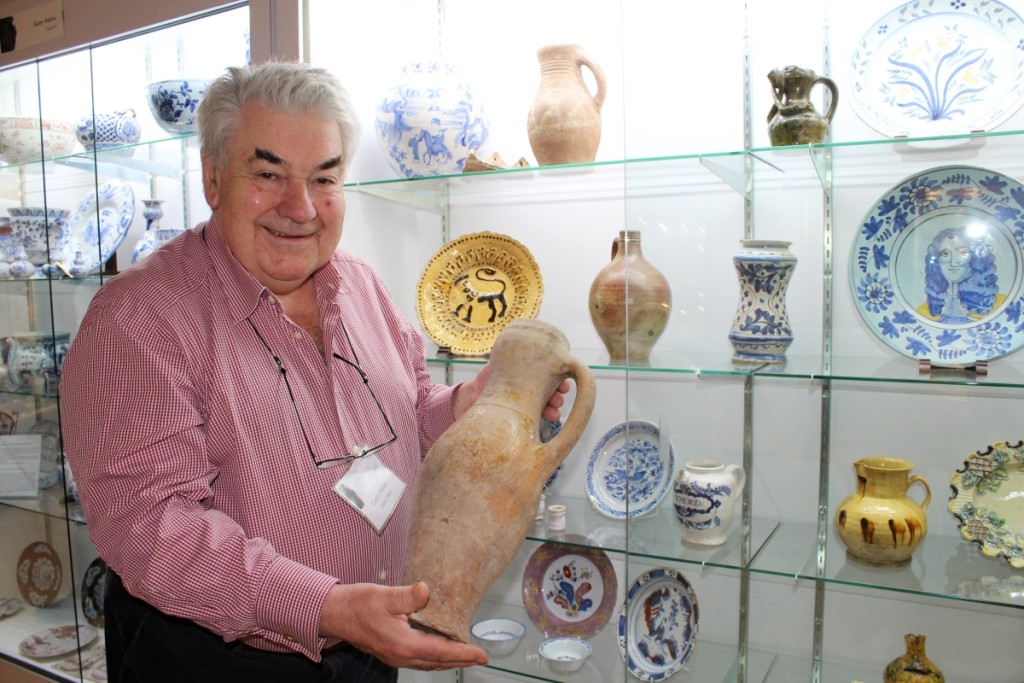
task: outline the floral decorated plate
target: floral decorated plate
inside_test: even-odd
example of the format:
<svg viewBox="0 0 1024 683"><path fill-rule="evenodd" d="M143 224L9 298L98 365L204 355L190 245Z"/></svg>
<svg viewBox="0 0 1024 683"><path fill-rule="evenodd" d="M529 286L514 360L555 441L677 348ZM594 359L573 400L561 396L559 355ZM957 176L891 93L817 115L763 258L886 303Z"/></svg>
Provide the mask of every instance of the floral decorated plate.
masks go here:
<svg viewBox="0 0 1024 683"><path fill-rule="evenodd" d="M977 543L985 555L992 557L1005 557L1013 567L1024 568L1024 441L1013 444L999 442L968 456L963 465L951 477L952 495L947 508L958 518L961 533L964 538Z"/></svg>
<svg viewBox="0 0 1024 683"><path fill-rule="evenodd" d="M88 567L83 578L81 593L81 604L83 613L88 623L101 629L104 625L104 601L107 570L107 564L100 558L96 558Z"/></svg>
<svg viewBox="0 0 1024 683"><path fill-rule="evenodd" d="M990 170L966 166L937 167L907 178L887 190L861 221L851 254L850 284L854 302L865 323L880 340L899 353L943 367L965 367L1004 356L1018 349L1024 341L1024 250L1024 186L1009 176Z"/></svg>
<svg viewBox="0 0 1024 683"><path fill-rule="evenodd" d="M19 645L19 651L24 656L41 659L61 656L76 651L80 646L85 647L97 638L98 632L96 628L88 625L77 625L71 624L41 631L26 637Z"/></svg>
<svg viewBox="0 0 1024 683"><path fill-rule="evenodd" d="M58 247L57 261L63 270L74 276L83 276L99 272L126 237L135 213L135 199L133 190L129 185L115 181L109 181L100 186L97 191L89 192L81 201L69 221L66 241Z"/></svg>
<svg viewBox="0 0 1024 683"><path fill-rule="evenodd" d="M57 553L52 546L44 542L40 541L29 544L22 552L17 563L17 582L23 598L31 605L37 607L45 607L56 601L59 595L62 582L62 563Z"/></svg>
<svg viewBox="0 0 1024 683"><path fill-rule="evenodd" d="M22 608L23 604L21 600L11 597L0 597L0 619L10 616L19 612Z"/></svg>
<svg viewBox="0 0 1024 683"><path fill-rule="evenodd" d="M618 641L620 652L631 674L642 680L661 681L670 677L678 671L692 654L698 630L699 611L695 592L684 576L678 572L667 568L657 568L644 573L631 585L620 611L618 622Z"/></svg>
<svg viewBox="0 0 1024 683"><path fill-rule="evenodd" d="M617 579L613 566L605 553L597 549L550 543L544 543L532 554L523 575L522 588L525 607L532 622L546 637L562 637L567 636L590 639L609 621L615 606L617 595Z"/></svg>
<svg viewBox="0 0 1024 683"><path fill-rule="evenodd" d="M513 319L535 317L539 311L543 292L543 283L537 263L525 246L508 236L490 232L479 232L465 235L449 242L431 258L420 278L417 289L417 314L421 325L432 341L456 355L485 355L489 353L498 334Z"/></svg>
<svg viewBox="0 0 1024 683"><path fill-rule="evenodd" d="M653 512L671 488L675 465L674 451L670 443L662 445L659 428L648 421L629 421L617 425L604 435L591 454L586 470L586 492L593 506L601 513L616 519L641 516Z"/></svg>
<svg viewBox="0 0 1024 683"><path fill-rule="evenodd" d="M1024 52L1019 48L1024 40L1024 21L1013 9L995 0L911 0L884 15L865 34L851 58L851 98L858 116L870 127L886 136L935 136L993 130L1012 116L1024 103Z"/></svg>

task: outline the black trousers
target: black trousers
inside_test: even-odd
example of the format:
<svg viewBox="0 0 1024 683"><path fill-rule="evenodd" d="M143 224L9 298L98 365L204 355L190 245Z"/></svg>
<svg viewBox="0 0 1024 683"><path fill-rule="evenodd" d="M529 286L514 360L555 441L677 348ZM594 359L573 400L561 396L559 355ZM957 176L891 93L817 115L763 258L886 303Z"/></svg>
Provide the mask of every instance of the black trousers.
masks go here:
<svg viewBox="0 0 1024 683"><path fill-rule="evenodd" d="M129 594L116 574L108 569L104 609L108 678L111 683L293 683L396 683L398 672L370 655L350 647L331 649L318 664L298 653L276 653L259 650L237 642L225 643L221 637L188 620L169 616Z"/></svg>

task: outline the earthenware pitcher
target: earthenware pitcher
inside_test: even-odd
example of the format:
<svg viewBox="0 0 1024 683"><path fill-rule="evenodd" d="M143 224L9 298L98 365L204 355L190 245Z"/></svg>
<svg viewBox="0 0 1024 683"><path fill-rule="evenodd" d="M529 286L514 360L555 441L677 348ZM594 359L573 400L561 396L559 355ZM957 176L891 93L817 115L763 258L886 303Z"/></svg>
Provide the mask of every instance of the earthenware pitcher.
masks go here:
<svg viewBox="0 0 1024 683"><path fill-rule="evenodd" d="M906 653L892 661L885 667L883 683L944 683L944 676L934 663L929 660L925 653L925 647L926 635L905 634Z"/></svg>
<svg viewBox="0 0 1024 683"><path fill-rule="evenodd" d="M649 365L649 358L653 347L665 330L671 312L672 296L670 285L662 273L645 258L641 246L641 232L624 229L611 246L611 261L600 270L593 280L589 294L589 309L593 325L608 351L612 363L640 366Z"/></svg>
<svg viewBox="0 0 1024 683"><path fill-rule="evenodd" d="M775 146L805 144L822 142L835 113L838 100L838 91L834 82L829 78L817 75L814 71L790 65L782 69L772 69L768 75L772 88L774 102L767 117L770 142ZM822 117L811 103L810 96L813 87L819 84L825 86L831 95L826 113Z"/></svg>
<svg viewBox="0 0 1024 683"><path fill-rule="evenodd" d="M911 476L912 462L899 458L875 456L860 459L854 462L858 488L839 503L835 517L835 527L849 557L870 565L901 565L910 562L912 552L927 535L926 509L932 496L926 479L918 475ZM907 494L912 484L919 484L924 490L923 502L919 504Z"/></svg>
<svg viewBox="0 0 1024 683"><path fill-rule="evenodd" d="M744 469L736 464L729 465L713 460L690 460L676 475L673 491L673 498L676 514L684 529L683 536L684 541L704 545L721 545L725 542L735 506L741 498L746 478Z"/></svg>
<svg viewBox="0 0 1024 683"><path fill-rule="evenodd" d="M606 96L606 80L602 70L577 44L557 44L543 47L538 50L541 73L541 80L528 116L527 129L529 142L539 165L552 165L589 162L595 160L601 136L601 109ZM589 69L596 83L596 92L592 94L583 77L582 67Z"/></svg>
<svg viewBox="0 0 1024 683"><path fill-rule="evenodd" d="M553 325L532 319L516 319L500 332L490 354L490 377L480 398L440 437L428 453L414 485L407 563L403 578L405 585L424 580L431 591L427 607L409 616L413 623L463 642L469 642L471 619L482 597L515 555L533 522L544 485L577 442L587 424L595 402L596 384L588 367L570 354L567 338ZM541 412L560 383L567 378L575 379L576 393L572 408L560 431L546 444L540 441Z"/></svg>

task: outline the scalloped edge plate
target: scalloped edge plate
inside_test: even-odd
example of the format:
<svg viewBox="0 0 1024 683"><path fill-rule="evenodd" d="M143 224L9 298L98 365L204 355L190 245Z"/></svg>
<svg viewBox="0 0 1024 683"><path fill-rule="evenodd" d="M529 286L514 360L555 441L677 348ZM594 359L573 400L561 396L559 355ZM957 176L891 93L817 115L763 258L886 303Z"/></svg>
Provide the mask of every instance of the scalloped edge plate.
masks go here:
<svg viewBox="0 0 1024 683"><path fill-rule="evenodd" d="M643 681L664 681L681 669L694 650L698 631L699 609L694 589L682 574L669 568L654 568L639 576L630 587L621 608L618 620L617 638L620 652L630 673Z"/></svg>
<svg viewBox="0 0 1024 683"><path fill-rule="evenodd" d="M955 471L950 480L952 493L947 507L958 520L962 537L978 544L982 552L988 557L1004 557L1014 568L1024 568L1024 440L1015 444L999 442L967 456L961 468Z"/></svg>

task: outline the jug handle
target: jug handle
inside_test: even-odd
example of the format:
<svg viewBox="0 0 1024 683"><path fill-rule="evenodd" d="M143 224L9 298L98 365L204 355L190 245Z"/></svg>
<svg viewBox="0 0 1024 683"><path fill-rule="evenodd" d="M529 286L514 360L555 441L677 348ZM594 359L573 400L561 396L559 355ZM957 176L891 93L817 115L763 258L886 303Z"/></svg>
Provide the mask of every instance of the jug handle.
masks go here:
<svg viewBox="0 0 1024 683"><path fill-rule="evenodd" d="M922 477L918 475L913 475L908 480L908 488L915 483L919 483L924 487L926 494L921 504L921 509L926 510L929 504L931 496L930 488L926 480Z"/></svg>
<svg viewBox="0 0 1024 683"><path fill-rule="evenodd" d="M575 62L577 68L585 66L591 71L595 78L597 90L596 94L592 95L593 100L598 110L602 108L606 95L606 80L602 69L585 54L581 52L577 52Z"/></svg>
<svg viewBox="0 0 1024 683"><path fill-rule="evenodd" d="M733 477L735 490L734 495L739 496L745 487L746 479L746 473L742 466L735 464L733 464L726 467L726 471Z"/></svg>
<svg viewBox="0 0 1024 683"><path fill-rule="evenodd" d="M575 359L568 361L559 379L559 383L566 378L572 378L576 385L576 396L571 410L561 430L550 440L541 446L545 449L545 459L553 457L560 462L581 436L588 422L596 401L596 382L589 367Z"/></svg>
<svg viewBox="0 0 1024 683"><path fill-rule="evenodd" d="M812 87L817 84L822 84L829 90L831 95L829 107L824 117L827 121L831 123L837 107L839 96L837 86L833 80L824 76L820 76L812 83Z"/></svg>

